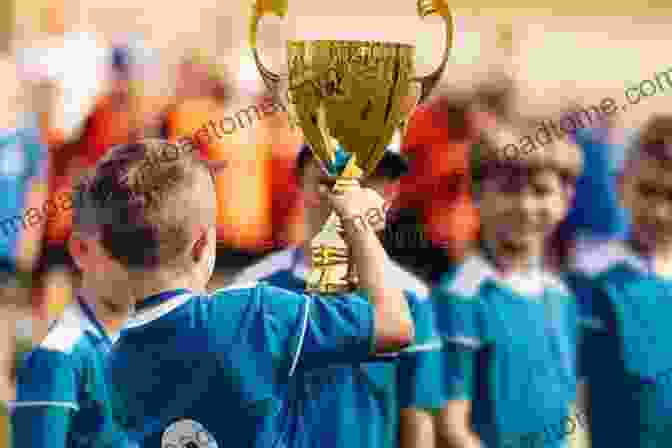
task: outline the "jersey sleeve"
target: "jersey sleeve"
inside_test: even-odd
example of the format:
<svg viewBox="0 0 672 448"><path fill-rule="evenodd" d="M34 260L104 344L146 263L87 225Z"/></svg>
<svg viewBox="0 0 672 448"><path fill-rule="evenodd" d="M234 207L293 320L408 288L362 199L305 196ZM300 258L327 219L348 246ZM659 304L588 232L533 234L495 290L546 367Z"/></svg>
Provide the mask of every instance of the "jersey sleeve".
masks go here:
<svg viewBox="0 0 672 448"><path fill-rule="evenodd" d="M441 409L446 397L441 386L441 352L442 344L436 328L432 303L428 298L421 299L406 291L406 295L415 325L415 343L400 353L398 376L399 404L400 408Z"/></svg>
<svg viewBox="0 0 672 448"><path fill-rule="evenodd" d="M374 318L373 307L368 301L356 294L325 298L300 294L268 285L264 285L262 291L262 306L265 320L273 324L268 336L270 344L275 347L290 376L298 369L309 369L334 364L359 362L367 359L374 347Z"/></svg>
<svg viewBox="0 0 672 448"><path fill-rule="evenodd" d="M442 382L443 392L448 399L471 399L474 385L473 370L477 352L489 342L485 326L485 313L481 299L477 296L462 296L448 292L445 288L439 287L433 294L433 303L436 310L437 322L437 327L444 346L442 353Z"/></svg>
<svg viewBox="0 0 672 448"><path fill-rule="evenodd" d="M17 399L11 406L12 412L13 439L21 446L32 447L56 448L65 447L72 414L79 409L76 397L75 371L67 354L39 349L30 354L19 371L17 377Z"/></svg>

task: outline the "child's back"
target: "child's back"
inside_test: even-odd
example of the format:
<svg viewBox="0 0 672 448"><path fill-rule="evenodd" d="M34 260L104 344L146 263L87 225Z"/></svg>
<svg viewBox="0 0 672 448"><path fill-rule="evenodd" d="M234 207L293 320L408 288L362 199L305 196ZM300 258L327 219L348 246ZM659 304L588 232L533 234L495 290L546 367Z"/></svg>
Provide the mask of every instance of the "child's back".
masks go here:
<svg viewBox="0 0 672 448"><path fill-rule="evenodd" d="M250 289L248 284L239 289L221 290L210 296L194 296L186 291L175 291L184 297L166 296L168 309L160 305L147 313L138 305L138 314L127 326L110 359L110 370L115 388L116 415L132 435L144 439L148 446L160 445L163 432L171 424L186 419L198 422L218 440L242 447L296 445L285 438L297 436L290 424L298 410L292 400L290 376L298 369L307 369L329 357L332 362L355 363L365 360L370 355L372 328L361 328L357 322L371 323L370 319L343 321L335 311L341 305L366 316L371 312L368 303L356 296L331 300L328 305L320 299L294 294L268 285L260 284ZM150 381L134 381L139 372ZM282 344L289 339L291 344Z"/></svg>

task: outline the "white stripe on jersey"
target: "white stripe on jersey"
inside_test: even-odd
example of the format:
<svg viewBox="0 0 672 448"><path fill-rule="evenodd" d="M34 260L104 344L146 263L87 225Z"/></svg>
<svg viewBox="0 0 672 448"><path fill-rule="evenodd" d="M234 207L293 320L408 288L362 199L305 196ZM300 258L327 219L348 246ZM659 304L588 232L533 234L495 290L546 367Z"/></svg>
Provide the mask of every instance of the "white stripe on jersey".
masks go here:
<svg viewBox="0 0 672 448"><path fill-rule="evenodd" d="M14 401L8 403L8 407L11 409L23 408L28 407L39 407L46 406L67 408L79 411L79 407L76 403L70 402L43 401L22 401L18 402Z"/></svg>
<svg viewBox="0 0 672 448"><path fill-rule="evenodd" d="M190 292L176 297L148 310L139 312L128 321L124 327L124 329L140 327L153 321L156 320L172 311L183 304L189 301L193 296Z"/></svg>
<svg viewBox="0 0 672 448"><path fill-rule="evenodd" d="M306 300L305 310L303 318L302 330L296 352L289 373L289 377L292 377L295 371L302 349L307 329L309 313L310 313L311 300L309 296L305 296Z"/></svg>
<svg viewBox="0 0 672 448"><path fill-rule="evenodd" d="M242 289L252 289L259 285L259 281L247 281L245 282L237 282L223 288L218 289L214 291L211 295L217 294L217 293L235 290Z"/></svg>
<svg viewBox="0 0 672 448"><path fill-rule="evenodd" d="M372 357L377 358L395 358L402 354L409 353L428 352L435 351L439 351L444 345L440 339L438 339L422 344L415 344L403 349L399 352L384 353L376 354Z"/></svg>
<svg viewBox="0 0 672 448"><path fill-rule="evenodd" d="M457 336L459 337L445 338L444 340L450 343L464 346L472 349L476 349L482 346L482 342L477 338L461 336Z"/></svg>

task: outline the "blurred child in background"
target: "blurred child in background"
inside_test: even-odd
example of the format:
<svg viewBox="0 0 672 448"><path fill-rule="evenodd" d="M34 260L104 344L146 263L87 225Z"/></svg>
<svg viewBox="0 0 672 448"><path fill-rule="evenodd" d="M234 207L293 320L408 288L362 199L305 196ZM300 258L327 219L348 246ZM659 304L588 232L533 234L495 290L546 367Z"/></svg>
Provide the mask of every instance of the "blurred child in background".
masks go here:
<svg viewBox="0 0 672 448"><path fill-rule="evenodd" d="M576 178L581 174L582 162L580 150L573 145L557 142L540 150L522 151L516 156L505 155L499 150L507 144L520 142L525 130L499 124L487 130L479 154L480 187L477 194L481 223L480 244L454 271L446 274L433 292L438 330L447 345L441 375L449 397L439 417L438 432L447 446L500 448L529 446L553 448L566 446L567 427L576 393L576 355L581 325L576 301L560 279L551 273L545 263L547 240L566 214L572 199Z"/></svg>
<svg viewBox="0 0 672 448"><path fill-rule="evenodd" d="M571 278L578 295L592 312L592 330L586 342L584 355L588 385L588 398L591 429L592 447L631 446L651 448L670 445L672 438L672 384L670 379L672 352L669 316L672 311L672 140L672 115L658 115L651 118L630 150L619 178L620 201L630 214L630 230L624 238L605 242L584 252L580 248Z"/></svg>

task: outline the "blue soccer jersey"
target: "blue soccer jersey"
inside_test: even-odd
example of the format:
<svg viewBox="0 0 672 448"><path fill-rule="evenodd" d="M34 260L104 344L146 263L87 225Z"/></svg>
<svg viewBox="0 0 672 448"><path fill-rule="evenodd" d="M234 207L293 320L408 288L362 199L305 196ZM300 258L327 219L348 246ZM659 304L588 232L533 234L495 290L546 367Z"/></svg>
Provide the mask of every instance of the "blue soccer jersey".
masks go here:
<svg viewBox="0 0 672 448"><path fill-rule="evenodd" d="M191 440L189 434L177 434L187 427L209 446L245 448L297 446L299 434L293 376L305 371L335 363L355 363L368 359L375 346L373 306L355 294L326 299L302 295L261 283L252 286L238 285L203 296L193 295L186 290L170 291L143 300L136 307L136 314L122 332L110 355L109 372L114 391L112 399L115 417L133 438L148 447L157 447L181 437L184 441Z"/></svg>
<svg viewBox="0 0 672 448"><path fill-rule="evenodd" d="M353 448L377 448L397 446L399 408L439 408L442 402L435 362L430 358L440 356L430 302L426 299L429 291L422 282L390 261L390 277L405 292L415 324L416 344L398 356L355 365L336 365L304 372L296 378L296 399L300 404L298 418L300 422L304 446L328 448L346 447ZM305 290L307 269L302 249L287 249L271 255L257 264L246 269L235 278L233 283L262 280L276 286L301 292Z"/></svg>
<svg viewBox="0 0 672 448"><path fill-rule="evenodd" d="M33 180L45 181L47 161L47 151L45 146L41 143L38 130L0 130L0 209L3 213L0 217L0 259L13 264L16 254L16 247L20 236L28 224L24 218L24 209L25 196Z"/></svg>
<svg viewBox="0 0 672 448"><path fill-rule="evenodd" d="M650 448L672 445L672 327L668 321L672 310L672 279L661 277L652 272L645 260L632 251L626 243L613 241L587 254L580 254L573 284L578 296L592 308L594 323L581 357L585 362L590 394L592 448L631 446Z"/></svg>
<svg viewBox="0 0 672 448"><path fill-rule="evenodd" d="M28 355L17 375L17 400L11 405L14 446L24 448L125 448L134 447L113 421L109 397L109 389L105 377L105 361L113 342L95 317L87 303L78 298L65 311L61 319L55 323L43 342Z"/></svg>
<svg viewBox="0 0 672 448"><path fill-rule="evenodd" d="M472 255L453 273L446 274L432 295L437 317L437 326L445 345L445 361L442 373L445 392L451 399L470 400L472 407L471 421L473 430L488 448L558 447L565 446L571 406L576 397L576 347L579 335L579 322L576 301L560 280L547 273L539 271L526 275L500 276L484 257Z"/></svg>

